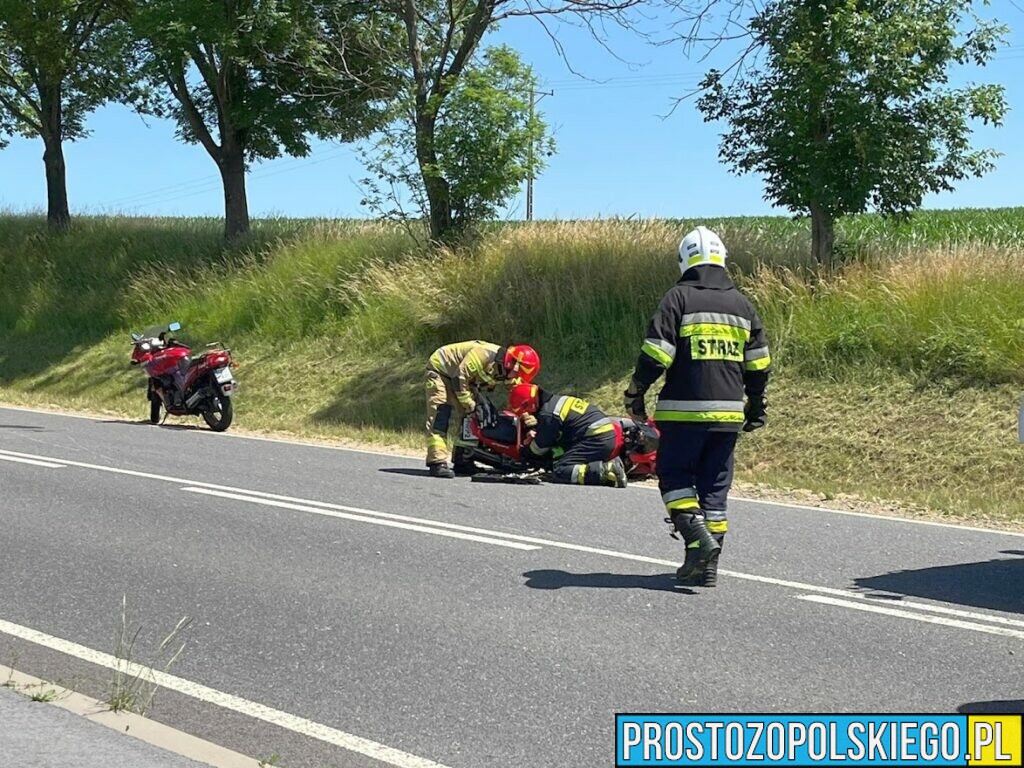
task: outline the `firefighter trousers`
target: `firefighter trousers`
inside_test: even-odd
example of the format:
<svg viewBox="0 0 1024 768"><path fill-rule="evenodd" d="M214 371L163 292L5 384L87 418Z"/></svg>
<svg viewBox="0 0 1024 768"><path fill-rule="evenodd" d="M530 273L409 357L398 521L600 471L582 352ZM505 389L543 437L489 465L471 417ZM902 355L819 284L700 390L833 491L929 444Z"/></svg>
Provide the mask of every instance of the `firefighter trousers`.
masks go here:
<svg viewBox="0 0 1024 768"><path fill-rule="evenodd" d="M457 401L452 383L445 377L433 370L428 368L426 372L426 439L427 449L426 464L432 464L450 461L449 444L449 431L454 430L461 430L462 423L467 412Z"/></svg>
<svg viewBox="0 0 1024 768"><path fill-rule="evenodd" d="M554 462L552 474L554 482L587 485L605 485L605 474L604 465L611 459L616 447L615 432L607 432L602 434L591 436L573 445Z"/></svg>
<svg viewBox="0 0 1024 768"><path fill-rule="evenodd" d="M658 426L661 434L657 460L657 469L662 497L670 516L677 512L703 513L711 534L725 534L728 529L727 512L727 498L733 481L734 453L739 433L711 431L671 422L659 422Z"/></svg>

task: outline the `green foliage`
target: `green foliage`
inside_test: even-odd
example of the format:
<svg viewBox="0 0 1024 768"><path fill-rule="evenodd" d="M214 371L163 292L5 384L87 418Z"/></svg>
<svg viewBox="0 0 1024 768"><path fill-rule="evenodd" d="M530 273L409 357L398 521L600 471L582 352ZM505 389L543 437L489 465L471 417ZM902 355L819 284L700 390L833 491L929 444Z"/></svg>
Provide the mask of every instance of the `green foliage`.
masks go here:
<svg viewBox="0 0 1024 768"><path fill-rule="evenodd" d="M433 142L438 162L419 166L416 149L414 93L410 92L396 111L397 119L363 154L370 176L363 180L365 195L363 203L375 212L394 219L430 218L425 183L431 178L443 181L449 191L452 223L459 232L474 224L494 218L527 178L544 168L544 158L555 149L542 118L531 110L531 100L537 78L512 49L502 46L487 50L479 62L468 67L445 98L438 112ZM407 201L412 200L414 211L407 210Z"/></svg>
<svg viewBox="0 0 1024 768"><path fill-rule="evenodd" d="M124 98L131 89L132 69L127 28L117 19L115 4L107 0L0 0L0 133L18 133L31 138L47 135L70 140L86 137L85 119L97 107L111 99Z"/></svg>
<svg viewBox="0 0 1024 768"><path fill-rule="evenodd" d="M752 21L752 29L762 50L760 65L742 73L736 82L727 84L724 74L712 71L705 82L708 89L698 104L706 119L727 121L719 156L740 173L755 172L765 177L767 197L797 213L817 212L828 221L872 208L884 214L901 214L920 206L924 194L951 190L956 181L991 170L996 152L970 148L972 121L999 124L1007 109L1002 88L994 85L947 86L952 65L984 65L995 53L1005 29L970 16L971 0L913 0L897 3L880 0L824 0L807 3L775 0Z"/></svg>
<svg viewBox="0 0 1024 768"><path fill-rule="evenodd" d="M292 0L135 0L131 23L146 52L146 72L161 89L155 98L142 105L145 110L175 117L183 140L203 144L213 155L218 146L237 144L248 161L278 157L282 153L297 156L309 154L309 136L355 138L372 131L386 85L370 49L370 25L364 4ZM333 48L344 45L344 55Z"/></svg>

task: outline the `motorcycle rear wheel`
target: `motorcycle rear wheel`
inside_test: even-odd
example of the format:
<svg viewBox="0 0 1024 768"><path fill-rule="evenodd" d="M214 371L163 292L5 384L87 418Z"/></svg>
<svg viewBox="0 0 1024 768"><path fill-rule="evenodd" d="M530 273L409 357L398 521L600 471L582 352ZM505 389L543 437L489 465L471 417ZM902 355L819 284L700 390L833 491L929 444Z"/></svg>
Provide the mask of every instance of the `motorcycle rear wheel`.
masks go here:
<svg viewBox="0 0 1024 768"><path fill-rule="evenodd" d="M233 405L231 397L225 397L215 396L212 400L211 407L203 411L202 416L204 420L211 430L217 432L224 432L229 428L233 420Z"/></svg>

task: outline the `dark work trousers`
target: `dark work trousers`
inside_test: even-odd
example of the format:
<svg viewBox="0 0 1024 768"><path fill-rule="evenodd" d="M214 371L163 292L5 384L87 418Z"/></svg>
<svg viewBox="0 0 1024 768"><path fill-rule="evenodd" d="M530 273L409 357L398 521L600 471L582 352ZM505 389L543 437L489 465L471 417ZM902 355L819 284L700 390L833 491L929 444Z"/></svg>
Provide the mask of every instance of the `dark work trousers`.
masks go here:
<svg viewBox="0 0 1024 768"><path fill-rule="evenodd" d="M555 482L588 485L603 485L603 464L611 459L616 447L616 439L614 431L589 437L573 445L553 463L553 478Z"/></svg>
<svg viewBox="0 0 1024 768"><path fill-rule="evenodd" d="M725 534L728 529L726 510L728 494L733 480L734 452L738 437L737 432L717 432L672 422L659 422L660 444L657 456L657 472L663 500L670 516L675 512L704 513L709 531L714 534Z"/></svg>

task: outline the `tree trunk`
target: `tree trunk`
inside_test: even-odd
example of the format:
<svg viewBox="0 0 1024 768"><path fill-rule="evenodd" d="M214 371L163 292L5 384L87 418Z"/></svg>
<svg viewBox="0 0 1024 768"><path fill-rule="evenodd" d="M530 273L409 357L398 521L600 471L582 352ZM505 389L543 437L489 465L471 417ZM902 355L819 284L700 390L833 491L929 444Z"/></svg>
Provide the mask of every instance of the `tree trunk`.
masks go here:
<svg viewBox="0 0 1024 768"><path fill-rule="evenodd" d="M429 212L431 240L438 243L443 243L454 234L454 224L452 216L450 188L448 182L437 170L439 166L434 144L434 136L437 116L429 114L418 114L416 121L416 150L418 163L426 194Z"/></svg>
<svg viewBox="0 0 1024 768"><path fill-rule="evenodd" d="M247 201L244 154L241 148L225 146L218 162L223 184L225 207L225 236L228 241L232 241L248 233L250 228L250 220Z"/></svg>
<svg viewBox="0 0 1024 768"><path fill-rule="evenodd" d="M61 94L60 86L47 86L39 87L40 103L42 115L42 136L45 148L43 157L45 169L47 189L47 219L49 228L53 231L64 231L70 226L70 218L66 178L66 168L62 145L63 133Z"/></svg>
<svg viewBox="0 0 1024 768"><path fill-rule="evenodd" d="M834 228L835 223L833 217L818 206L812 205L811 210L812 242L812 254L818 264L824 266L832 264L835 237Z"/></svg>

